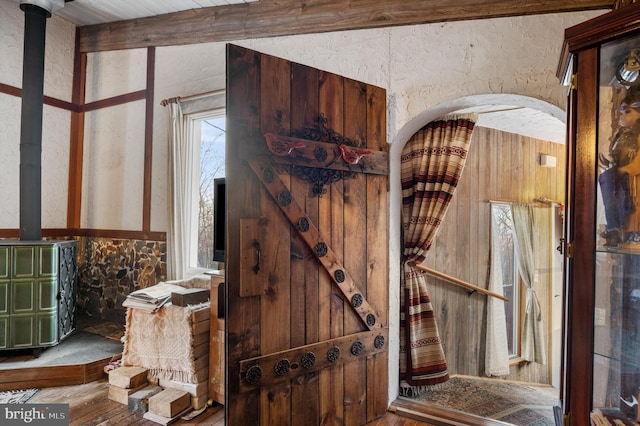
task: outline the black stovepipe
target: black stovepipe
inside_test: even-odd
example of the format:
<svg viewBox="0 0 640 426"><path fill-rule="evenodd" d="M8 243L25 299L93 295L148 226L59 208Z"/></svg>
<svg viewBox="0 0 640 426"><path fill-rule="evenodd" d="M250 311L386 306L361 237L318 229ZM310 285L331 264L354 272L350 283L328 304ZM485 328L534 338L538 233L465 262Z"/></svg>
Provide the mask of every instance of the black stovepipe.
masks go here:
<svg viewBox="0 0 640 426"><path fill-rule="evenodd" d="M42 134L44 70L46 23L46 19L51 16L49 12L37 6L29 4L21 4L21 8L25 14L23 70L20 145L20 231L19 236L21 240L40 240L42 232L41 227L41 168Z"/></svg>

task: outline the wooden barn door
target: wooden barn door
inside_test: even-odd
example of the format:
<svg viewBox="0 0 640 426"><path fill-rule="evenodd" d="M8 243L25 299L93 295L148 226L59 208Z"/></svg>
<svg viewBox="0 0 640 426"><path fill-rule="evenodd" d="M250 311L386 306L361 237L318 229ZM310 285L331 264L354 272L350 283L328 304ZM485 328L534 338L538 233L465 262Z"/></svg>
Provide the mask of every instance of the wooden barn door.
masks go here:
<svg viewBox="0 0 640 426"><path fill-rule="evenodd" d="M227 206L228 238L226 260L227 311L226 330L227 346L226 419L228 425L304 425L329 424L360 425L384 415L387 407L388 311L388 156L386 141L386 95L383 89L233 45L227 45Z"/></svg>

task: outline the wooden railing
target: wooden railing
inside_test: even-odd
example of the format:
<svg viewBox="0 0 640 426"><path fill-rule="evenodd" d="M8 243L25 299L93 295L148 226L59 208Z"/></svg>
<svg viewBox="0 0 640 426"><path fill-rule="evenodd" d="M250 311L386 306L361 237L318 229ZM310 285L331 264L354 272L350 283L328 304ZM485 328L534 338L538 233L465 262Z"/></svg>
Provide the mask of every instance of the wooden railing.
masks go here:
<svg viewBox="0 0 640 426"><path fill-rule="evenodd" d="M476 292L484 294L488 296L495 297L500 299L506 302L509 302L509 299L501 295L458 279L422 265L416 264L414 262L410 262L409 265L415 268L426 272L429 274L437 277L452 283L466 288L472 291L470 293Z"/></svg>

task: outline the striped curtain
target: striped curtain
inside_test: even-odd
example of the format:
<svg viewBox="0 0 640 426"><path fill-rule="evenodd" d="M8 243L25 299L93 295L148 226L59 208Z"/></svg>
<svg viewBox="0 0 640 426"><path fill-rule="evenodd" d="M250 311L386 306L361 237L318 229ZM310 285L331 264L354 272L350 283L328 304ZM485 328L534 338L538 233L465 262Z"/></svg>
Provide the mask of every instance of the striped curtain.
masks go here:
<svg viewBox="0 0 640 426"><path fill-rule="evenodd" d="M428 291L423 273L412 266L423 262L438 228L444 217L464 167L473 128L476 123L466 118L456 118L431 122L415 134L404 147L401 158L402 212L404 248L401 269L400 356L400 393L404 396L413 396L449 379L448 369Z"/></svg>

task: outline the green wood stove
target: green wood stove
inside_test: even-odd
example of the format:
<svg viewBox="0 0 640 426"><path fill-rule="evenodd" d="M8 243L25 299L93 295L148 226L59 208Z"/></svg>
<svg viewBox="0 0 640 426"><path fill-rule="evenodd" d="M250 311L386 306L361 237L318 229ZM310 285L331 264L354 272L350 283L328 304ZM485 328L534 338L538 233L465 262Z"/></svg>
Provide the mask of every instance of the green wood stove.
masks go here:
<svg viewBox="0 0 640 426"><path fill-rule="evenodd" d="M3 240L0 244L0 350L31 348L38 349L57 345L73 331L75 326L75 310L77 294L77 241L37 241Z"/></svg>

